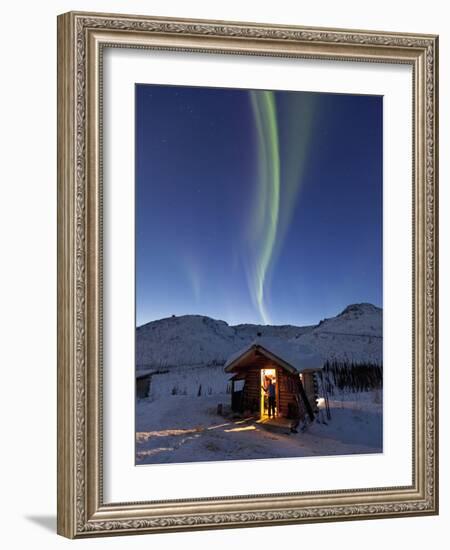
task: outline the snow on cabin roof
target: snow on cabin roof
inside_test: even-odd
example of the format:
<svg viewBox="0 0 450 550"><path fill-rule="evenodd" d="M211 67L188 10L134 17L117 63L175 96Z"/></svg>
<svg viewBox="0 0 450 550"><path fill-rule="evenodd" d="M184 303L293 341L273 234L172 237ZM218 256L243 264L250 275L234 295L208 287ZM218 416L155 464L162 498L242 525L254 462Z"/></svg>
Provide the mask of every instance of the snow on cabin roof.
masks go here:
<svg viewBox="0 0 450 550"><path fill-rule="evenodd" d="M310 370L318 370L323 368L324 362L324 358L320 355L316 353L309 347L305 345L293 343L276 338L262 337L256 339L244 348L231 355L225 363L224 368L226 372L231 372L237 361L254 350L258 350L269 358L278 359L293 371L302 372Z"/></svg>

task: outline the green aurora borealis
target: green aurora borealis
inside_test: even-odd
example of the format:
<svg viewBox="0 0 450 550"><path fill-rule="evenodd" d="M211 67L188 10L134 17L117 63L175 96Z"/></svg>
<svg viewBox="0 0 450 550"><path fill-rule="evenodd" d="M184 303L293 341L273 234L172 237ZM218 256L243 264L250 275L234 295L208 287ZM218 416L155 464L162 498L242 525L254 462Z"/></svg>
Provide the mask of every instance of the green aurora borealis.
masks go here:
<svg viewBox="0 0 450 550"><path fill-rule="evenodd" d="M313 95L299 102L293 93L289 99L292 104L290 108L296 109L300 116L288 118L285 132L292 138L288 143L292 144L285 151L280 147L279 126L277 111L276 98L273 91L249 91L249 93L258 141L258 183L251 220L250 238L255 254L248 274L250 294L264 324L270 324L271 320L266 301L266 296L270 269L277 251L281 247L284 235L288 227L297 195L301 185L303 168L307 157L306 151L310 140L311 124L313 117ZM283 166L285 170L281 170L281 155L283 155Z"/></svg>
<svg viewBox="0 0 450 550"><path fill-rule="evenodd" d="M250 323L306 325L316 323L353 303L364 302L382 306L382 232L383 110L382 97L304 92L137 84L136 91L136 324L175 315L204 315L233 324Z"/></svg>

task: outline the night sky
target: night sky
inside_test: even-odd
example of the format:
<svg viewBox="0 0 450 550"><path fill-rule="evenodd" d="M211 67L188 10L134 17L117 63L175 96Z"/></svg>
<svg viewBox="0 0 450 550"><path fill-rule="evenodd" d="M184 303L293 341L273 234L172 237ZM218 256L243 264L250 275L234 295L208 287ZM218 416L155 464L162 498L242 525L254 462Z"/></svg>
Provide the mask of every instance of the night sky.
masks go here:
<svg viewBox="0 0 450 550"><path fill-rule="evenodd" d="M247 323L306 325L337 314L350 303L369 302L382 307L382 97L356 95L149 85L137 84L136 90L136 325L173 315L200 314L224 320L231 324Z"/></svg>

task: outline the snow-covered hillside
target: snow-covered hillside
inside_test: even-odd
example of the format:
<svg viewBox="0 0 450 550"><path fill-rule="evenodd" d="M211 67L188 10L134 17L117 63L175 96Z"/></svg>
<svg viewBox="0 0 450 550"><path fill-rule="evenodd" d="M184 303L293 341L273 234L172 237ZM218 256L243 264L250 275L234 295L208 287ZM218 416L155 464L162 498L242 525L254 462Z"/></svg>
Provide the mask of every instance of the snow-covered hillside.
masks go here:
<svg viewBox="0 0 450 550"><path fill-rule="evenodd" d="M295 339L300 344L309 346L329 360L335 359L359 362L370 362L382 364L382 310L371 304L363 303L350 305L335 317L321 321L317 327Z"/></svg>
<svg viewBox="0 0 450 550"><path fill-rule="evenodd" d="M382 310L374 305L367 303L348 305L340 314L334 317L321 321L314 331L324 333L346 334L367 336L382 336Z"/></svg>
<svg viewBox="0 0 450 550"><path fill-rule="evenodd" d="M190 316L171 317L151 322L137 328L136 335L136 363L138 367L169 368L180 366L198 366L210 364L220 364L224 363L231 351L235 349L236 343L236 331L225 322L198 315L188 315Z"/></svg>
<svg viewBox="0 0 450 550"><path fill-rule="evenodd" d="M137 368L155 368L164 370L179 367L222 365L229 356L249 343L259 336L279 338L295 344L307 345L327 358L344 359L382 363L382 310L373 304L351 304L335 317L323 320L317 326L297 327L289 325L283 326L266 326L249 324L230 326L226 322L199 315L176 316L151 322L136 328L136 358Z"/></svg>

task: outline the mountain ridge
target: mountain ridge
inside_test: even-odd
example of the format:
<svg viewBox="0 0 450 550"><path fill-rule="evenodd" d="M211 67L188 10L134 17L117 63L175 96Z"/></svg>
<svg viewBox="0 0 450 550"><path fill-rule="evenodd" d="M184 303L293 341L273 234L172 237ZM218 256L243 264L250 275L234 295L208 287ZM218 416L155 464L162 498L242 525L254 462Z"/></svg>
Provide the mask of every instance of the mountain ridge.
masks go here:
<svg viewBox="0 0 450 550"><path fill-rule="evenodd" d="M281 328L285 327L304 328L309 327L313 328L318 326L325 321L336 317L340 317L348 313L371 311L382 312L382 308L368 302L350 304L334 317L322 319L318 324L304 325L283 324L279 325L265 325L254 323L241 323L234 325L230 324L223 320L214 318L203 314L195 314L173 315L159 319L146 322L135 328L139 329L151 324L172 319L204 318L219 323L224 324L232 328L237 328L249 326L254 327L273 327Z"/></svg>
<svg viewBox="0 0 450 550"><path fill-rule="evenodd" d="M334 317L324 319L316 325L299 326L291 325L264 325L248 324L230 325L224 321L196 314L169 317L143 324L136 329L136 368L173 368L185 366L223 365L229 356L259 336L280 338L297 345L307 345L327 359L334 359L382 363L382 309L370 303L361 303L349 305Z"/></svg>

